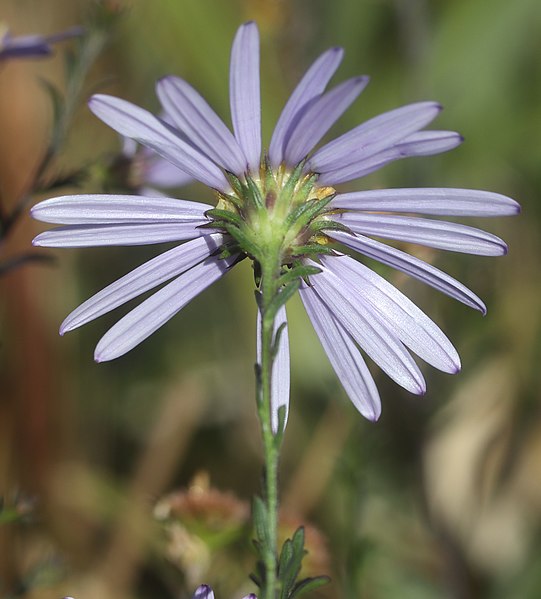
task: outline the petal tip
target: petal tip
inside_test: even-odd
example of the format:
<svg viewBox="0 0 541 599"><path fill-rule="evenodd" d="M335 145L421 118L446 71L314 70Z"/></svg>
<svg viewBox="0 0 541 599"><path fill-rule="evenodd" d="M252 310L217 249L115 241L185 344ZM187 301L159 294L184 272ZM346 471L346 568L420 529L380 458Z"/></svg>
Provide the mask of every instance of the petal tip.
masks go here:
<svg viewBox="0 0 541 599"><path fill-rule="evenodd" d="M365 415L366 418L369 422L376 423L379 419L381 415L381 409L377 410L379 411L374 411L369 413Z"/></svg>
<svg viewBox="0 0 541 599"><path fill-rule="evenodd" d="M419 396L423 396L426 394L427 390L426 385L424 381L420 382L421 381L417 381L416 387L413 392L415 394Z"/></svg>

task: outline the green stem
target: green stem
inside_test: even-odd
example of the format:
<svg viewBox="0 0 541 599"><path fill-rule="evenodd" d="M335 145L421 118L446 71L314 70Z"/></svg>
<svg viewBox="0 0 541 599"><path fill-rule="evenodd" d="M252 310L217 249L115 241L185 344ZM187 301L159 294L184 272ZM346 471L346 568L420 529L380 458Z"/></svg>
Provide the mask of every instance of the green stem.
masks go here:
<svg viewBox="0 0 541 599"><path fill-rule="evenodd" d="M268 536L262 549L266 576L262 599L275 599L277 595L277 544L278 510L279 503L278 494L278 466L281 435L275 436L272 430L271 397L272 387L273 346L274 330L274 316L268 313L269 306L278 291L277 281L280 273L279 251L275 256L269 258L265 264L261 264L261 282L260 286L261 296L260 308L261 314L261 342L260 373L257 392L258 406L258 411L263 441L265 464L265 496Z"/></svg>

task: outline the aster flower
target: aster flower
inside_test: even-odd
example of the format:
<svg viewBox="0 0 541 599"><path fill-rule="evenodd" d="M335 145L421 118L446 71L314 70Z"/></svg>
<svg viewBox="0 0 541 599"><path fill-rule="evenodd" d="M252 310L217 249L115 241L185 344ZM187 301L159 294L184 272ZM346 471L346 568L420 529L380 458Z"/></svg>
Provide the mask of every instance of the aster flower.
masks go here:
<svg viewBox="0 0 541 599"><path fill-rule="evenodd" d="M158 155L148 148L138 145L132 138L122 138L122 150L118 158L113 165L113 170L127 171L124 185L137 191L138 194L153 197L163 195L161 190L183 186L192 181L191 177L183 171ZM127 165L127 169L122 168Z"/></svg>
<svg viewBox="0 0 541 599"><path fill-rule="evenodd" d="M214 599L214 594L210 586L206 585L201 585L195 591L192 599ZM257 599L255 594L251 593L251 594L245 596L243 599Z"/></svg>
<svg viewBox="0 0 541 599"><path fill-rule="evenodd" d="M81 326L161 284L168 283L125 316L105 334L96 347L95 359L101 362L120 357L144 340L241 259L252 259L258 276L272 255L277 261L275 328L278 348L272 375L272 427L276 433L279 426L279 407L289 405L289 362L285 302L297 289L333 367L356 408L372 421L380 415L380 397L361 350L401 386L415 394L425 393L425 381L411 351L442 372L455 373L461 368L458 353L439 327L401 292L361 262L334 249L334 243L399 270L485 314L483 300L444 271L372 237L407 242L450 251L489 256L503 255L508 251L503 240L474 227L420 216L504 216L518 213L519 205L505 196L484 191L437 188L371 190L338 194L334 186L357 179L400 158L435 154L455 148L463 139L455 132L424 129L442 110L435 102L419 102L386 112L319 147L319 142L368 84L368 77L354 77L325 91L343 57L342 48L330 48L312 64L286 103L270 141L268 152L262 155L259 80L259 42L256 24L252 22L240 26L231 49L230 97L233 134L195 89L178 77L166 77L157 83L157 94L173 125L124 100L100 94L90 100L91 111L122 135L133 139L216 192L217 206L164 197L84 195L60 197L40 202L31 212L36 219L63 226L37 235L34 245L56 247L133 245L187 241L147 262L87 300L66 318L60 329L61 334Z"/></svg>
<svg viewBox="0 0 541 599"><path fill-rule="evenodd" d="M19 57L37 57L48 56L53 53L52 44L68 39L81 36L84 32L83 28L77 26L67 29L66 31L48 36L38 35L12 36L7 28L0 23L0 61L4 59Z"/></svg>

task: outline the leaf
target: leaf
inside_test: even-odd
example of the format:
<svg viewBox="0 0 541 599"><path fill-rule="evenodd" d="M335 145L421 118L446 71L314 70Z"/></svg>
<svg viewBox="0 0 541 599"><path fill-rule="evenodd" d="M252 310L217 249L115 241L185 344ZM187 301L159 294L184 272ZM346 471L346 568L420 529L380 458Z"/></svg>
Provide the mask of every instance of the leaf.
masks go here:
<svg viewBox="0 0 541 599"><path fill-rule="evenodd" d="M320 577L307 578L300 581L296 584L288 598L289 599L293 599L302 595L309 591L313 591L330 582L330 578L327 576L318 576Z"/></svg>
<svg viewBox="0 0 541 599"><path fill-rule="evenodd" d="M273 320L279 310L298 290L300 286L300 279L297 278L284 286L280 292L275 295L269 304L263 315L263 318L268 321Z"/></svg>
<svg viewBox="0 0 541 599"><path fill-rule="evenodd" d="M280 559L279 579L282 583L281 599L288 599L291 595L291 593L301 569L302 560L307 553L304 548L304 529L301 525L295 532L291 540L286 540L282 548Z"/></svg>
<svg viewBox="0 0 541 599"><path fill-rule="evenodd" d="M300 264L290 269L285 273L278 279L278 284L285 285L294 280L308 277L308 276L317 274L321 272L321 269L315 266Z"/></svg>
<svg viewBox="0 0 541 599"><path fill-rule="evenodd" d="M263 500L259 497L255 495L253 502L253 520L257 539L263 546L267 544L270 537L268 526L268 515L266 506Z"/></svg>
<svg viewBox="0 0 541 599"><path fill-rule="evenodd" d="M53 125L51 138L53 141L53 145L58 136L58 129L61 122L65 106L65 100L61 92L54 84L47 80L40 77L39 79L40 83L47 93L50 99L53 111ZM55 151L58 148L54 147Z"/></svg>
<svg viewBox="0 0 541 599"><path fill-rule="evenodd" d="M284 330L287 326L287 322L283 322L278 328L275 334L271 350L271 356L273 361L275 359L279 349L280 340Z"/></svg>

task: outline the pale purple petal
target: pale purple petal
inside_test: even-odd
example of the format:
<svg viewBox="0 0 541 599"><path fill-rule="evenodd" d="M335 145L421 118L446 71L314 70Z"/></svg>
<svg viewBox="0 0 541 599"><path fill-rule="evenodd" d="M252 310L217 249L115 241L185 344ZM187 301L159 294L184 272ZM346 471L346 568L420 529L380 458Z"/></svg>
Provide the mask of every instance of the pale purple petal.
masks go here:
<svg viewBox="0 0 541 599"><path fill-rule="evenodd" d="M101 316L147 291L183 273L210 256L223 242L223 236L219 234L213 234L193 240L165 252L145 263L103 289L87 300L67 316L60 328L60 335L77 328Z"/></svg>
<svg viewBox="0 0 541 599"><path fill-rule="evenodd" d="M261 160L261 115L259 69L259 36L257 26L253 21L242 25L238 30L233 43L231 55L230 74L230 98L232 121L236 139L243 151L252 174L258 174Z"/></svg>
<svg viewBox="0 0 541 599"><path fill-rule="evenodd" d="M350 228L354 233L358 233L397 240L451 251L488 256L497 256L506 254L507 246L499 237L476 228L460 224L443 221L414 217L373 214L350 212L346 212L341 214L333 215L333 219Z"/></svg>
<svg viewBox="0 0 541 599"><path fill-rule="evenodd" d="M350 399L359 412L368 419L374 421L379 418L381 411L381 404L379 394L374 381L354 341L330 310L326 306L312 288L305 285L300 289L300 296L310 319L326 353L339 379Z"/></svg>
<svg viewBox="0 0 541 599"><path fill-rule="evenodd" d="M223 191L229 190L229 185L224 175L217 165L206 156L191 146L156 117L147 111L125 100L107 95L97 94L92 97L89 102L89 107L96 116L122 135L132 138L151 149L170 162L196 179L213 188Z"/></svg>
<svg viewBox="0 0 541 599"><path fill-rule="evenodd" d="M429 124L441 112L441 106L433 102L420 102L396 109L377 116L365 122L325 145L314 153L309 162L310 170L321 173L331 170L356 162L390 147L411 134L418 131Z"/></svg>
<svg viewBox="0 0 541 599"><path fill-rule="evenodd" d="M309 102L285 143L284 159L288 165L293 166L302 161L364 89L369 81L368 77L363 76L350 79L338 85L331 90Z"/></svg>
<svg viewBox="0 0 541 599"><path fill-rule="evenodd" d="M138 345L169 320L196 296L226 273L231 265L235 262L237 255L223 260L213 256L195 266L152 295L120 320L102 338L95 349L95 361L100 362L112 360L123 355Z"/></svg>
<svg viewBox="0 0 541 599"><path fill-rule="evenodd" d="M344 53L342 48L335 47L330 49L321 55L311 66L301 80L289 98L276 124L271 140L268 153L271 166L275 168L284 160L284 147L297 121L298 117L302 115L301 108L322 93L341 62Z"/></svg>
<svg viewBox="0 0 541 599"><path fill-rule="evenodd" d="M63 247L67 248L84 247L144 245L176 241L182 241L192 239L210 233L209 229L198 228L210 221L206 219L195 219L191 221L152 224L129 224L75 225L57 228L41 233L33 239L33 245L40 247Z"/></svg>
<svg viewBox="0 0 541 599"><path fill-rule="evenodd" d="M282 331L277 355L274 360L271 383L271 419L272 429L275 435L278 431L279 419L278 412L279 408L285 406L285 412L284 429L287 422L289 407L290 385L290 370L289 341L287 327L287 318L285 306L282 306L278 311L275 318L274 329L274 336L282 324L286 325ZM261 314L258 309L257 323L256 344L257 362L261 363Z"/></svg>
<svg viewBox="0 0 541 599"><path fill-rule="evenodd" d="M122 144L122 148L121 153L124 157L131 159L135 157L138 148L140 147L135 140L124 136L119 136ZM143 148L151 154L154 155L154 153L146 148Z"/></svg>
<svg viewBox="0 0 541 599"><path fill-rule="evenodd" d="M432 155L451 150L455 148L462 143L463 139L460 134L450 131L423 131L412 134L392 147L353 163L327 171L320 176L318 181L320 185L336 185L365 176L379 169L396 160L410 157Z"/></svg>
<svg viewBox="0 0 541 599"><path fill-rule="evenodd" d="M12 36L7 30L2 36L0 33L0 59L19 57L34 57L47 56L52 53L52 49L51 44L71 38L83 36L84 30L82 27L76 26L59 33L46 36L36 34L17 36Z"/></svg>
<svg viewBox="0 0 541 599"><path fill-rule="evenodd" d="M187 136L194 145L221 167L240 176L247 170L246 159L235 138L220 118L201 95L185 81L177 77L169 76L159 81L157 87L157 94L165 111L170 117L174 125Z"/></svg>
<svg viewBox="0 0 541 599"><path fill-rule="evenodd" d="M210 586L206 585L201 585L195 591L192 599L214 599L214 594Z"/></svg>
<svg viewBox="0 0 541 599"><path fill-rule="evenodd" d="M164 198L168 197L166 194L161 191L156 189L156 188L145 186L138 188L138 191L139 195L154 198L162 197Z"/></svg>
<svg viewBox="0 0 541 599"><path fill-rule="evenodd" d="M179 187L187 184L193 181L193 177L183 171L179 168L168 161L153 153L151 156L146 156L143 165L143 180L145 184L166 188Z"/></svg>
<svg viewBox="0 0 541 599"><path fill-rule="evenodd" d="M458 353L449 340L437 325L421 310L402 293L392 285L373 271L349 256L325 256L321 258L322 264L343 280L347 281L352 291L357 293L370 303L372 307L380 313L388 323L392 324L394 331L402 342L412 351L425 361L441 371L454 374L460 370L460 359Z"/></svg>
<svg viewBox="0 0 541 599"><path fill-rule="evenodd" d="M115 224L173 222L191 222L204 219L204 213L213 206L186 200L162 197L146 197L126 195L82 194L83 195L62 196L43 201L34 206L31 211L32 217L43 222L71 225L94 224Z"/></svg>
<svg viewBox="0 0 541 599"><path fill-rule="evenodd" d="M337 241L371 258L396 269L431 286L441 292L481 312L486 315L486 306L480 298L464 285L443 271L405 252L361 235L352 235L337 231L327 233Z"/></svg>
<svg viewBox="0 0 541 599"><path fill-rule="evenodd" d="M400 189L379 189L339 194L330 202L330 207L338 209L348 209L379 212L396 212L415 213L442 216L473 216L486 217L516 215L520 210L519 204L510 198L496 193L486 191L448 188L404 188Z"/></svg>
<svg viewBox="0 0 541 599"><path fill-rule="evenodd" d="M339 278L327 268L308 260L311 265L321 268L321 272L309 278L313 289L344 328L367 354L371 357L390 378L409 391L416 394L424 394L426 387L422 374L412 357L385 320L371 305L358 294L351 291L350 281Z"/></svg>

